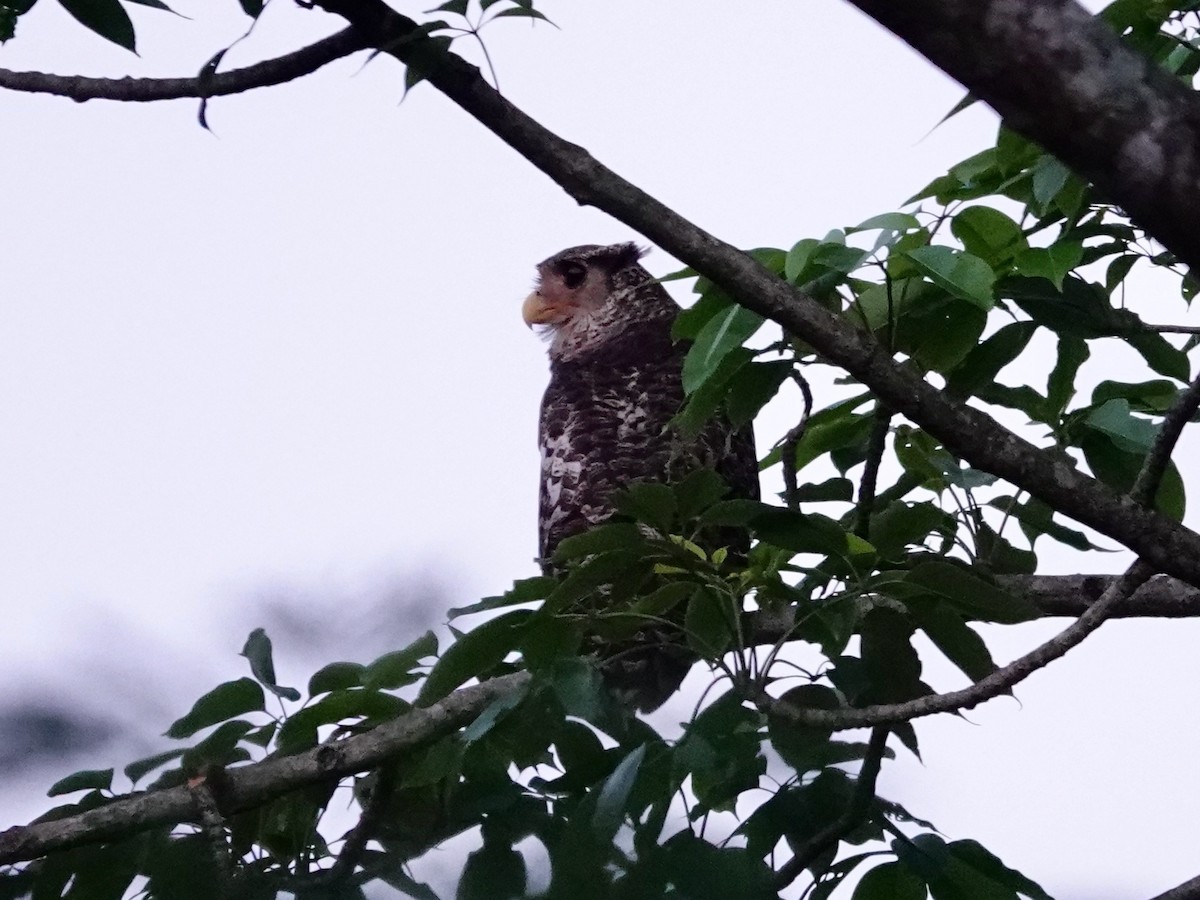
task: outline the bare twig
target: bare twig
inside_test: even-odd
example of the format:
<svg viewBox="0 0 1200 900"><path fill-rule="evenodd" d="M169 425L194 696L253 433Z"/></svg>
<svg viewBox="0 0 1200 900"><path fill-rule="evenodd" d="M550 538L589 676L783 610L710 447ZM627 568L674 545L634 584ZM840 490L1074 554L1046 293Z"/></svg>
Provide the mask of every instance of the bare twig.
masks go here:
<svg viewBox="0 0 1200 900"><path fill-rule="evenodd" d="M397 768L393 765L384 765L378 771L372 793L357 823L348 835L337 859L324 880L324 885L333 887L348 879L354 872L359 863L368 842L374 835L391 801L397 778Z"/></svg>
<svg viewBox="0 0 1200 900"><path fill-rule="evenodd" d="M777 872L774 879L774 890L781 891L793 882L816 859L862 823L868 815L871 801L875 798L875 787L890 730L885 726L876 726L872 731L854 791L847 806L836 820L809 838Z"/></svg>
<svg viewBox="0 0 1200 900"><path fill-rule="evenodd" d="M813 399L810 386L800 372L793 370L790 374L800 389L803 397L804 407L799 423L786 433L781 443L781 463L785 489L784 497L786 506L791 509L799 509L798 476L796 461L798 446L806 430L813 404Z"/></svg>
<svg viewBox="0 0 1200 900"><path fill-rule="evenodd" d="M207 776L187 781L187 787L191 794L197 811L202 833L208 845L219 883L219 892L221 896L232 896L236 872L226 830L226 823L219 810L215 795Z"/></svg>
<svg viewBox="0 0 1200 900"><path fill-rule="evenodd" d="M1163 333L1186 334L1192 335L1196 334L1200 334L1200 326L1173 325L1171 324L1150 324L1148 323L1144 325L1144 331Z"/></svg>
<svg viewBox="0 0 1200 900"><path fill-rule="evenodd" d="M185 98L200 98L226 95L287 82L308 75L327 64L371 46L352 28L347 28L329 37L287 55L202 79L198 76L185 78L92 78L81 76L62 76L41 72L0 70L0 87L15 91L53 94L81 102L98 99L133 102L146 102Z"/></svg>
<svg viewBox="0 0 1200 900"><path fill-rule="evenodd" d="M1200 378L1196 378L1187 389L1178 396L1164 417L1153 445L1130 492L1132 498L1144 505L1152 504L1172 454L1185 426L1200 406Z"/></svg>
<svg viewBox="0 0 1200 900"><path fill-rule="evenodd" d="M1122 598L1131 594L1154 573L1148 565L1138 561L1110 585L1098 601L1090 606L1077 620L1054 637L1007 665L991 673L965 689L926 696L901 703L846 710L825 710L813 708L798 708L776 701L774 705L775 710L803 724L838 730L886 724L894 724L929 715L972 708L987 700L1006 692L1033 673L1066 654L1103 623L1111 607Z"/></svg>
<svg viewBox="0 0 1200 900"><path fill-rule="evenodd" d="M370 770L403 752L454 731L473 720L486 707L500 697L523 688L529 682L529 673L517 672L462 689L427 708L418 708L367 732L296 755L224 770L228 780L221 793L222 807L228 814L260 806L270 799L311 784ZM173 788L125 797L84 813L0 831L0 865L33 859L67 847L122 837L159 825L191 821L196 815L192 792L185 785Z"/></svg>
<svg viewBox="0 0 1200 900"><path fill-rule="evenodd" d="M854 534L865 539L869 531L871 516L875 508L875 495L880 464L884 453L892 415L882 404L876 406L872 428L869 436L866 457L855 512Z"/></svg>

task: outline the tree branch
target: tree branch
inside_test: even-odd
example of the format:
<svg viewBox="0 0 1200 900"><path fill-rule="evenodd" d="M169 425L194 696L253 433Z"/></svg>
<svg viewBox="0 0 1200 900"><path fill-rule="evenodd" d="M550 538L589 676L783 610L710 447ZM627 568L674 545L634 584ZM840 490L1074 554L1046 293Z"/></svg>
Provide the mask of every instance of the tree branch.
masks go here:
<svg viewBox="0 0 1200 900"><path fill-rule="evenodd" d="M1132 219L1195 270L1200 272L1200 213L1196 185L1200 183L1200 102L1190 87L1123 43L1108 25L1071 0L906 0L850 0L853 4L901 38L999 112L1006 124L1044 146L1120 205Z"/></svg>
<svg viewBox="0 0 1200 900"><path fill-rule="evenodd" d="M1143 505L1152 504L1182 431L1200 406L1200 378L1197 378L1175 401L1164 417L1153 445L1130 492L1131 497Z"/></svg>
<svg viewBox="0 0 1200 900"><path fill-rule="evenodd" d="M875 796L875 790L889 731L886 726L876 726L872 731L854 791L849 803L837 819L811 837L805 844L796 850L792 858L779 869L774 878L774 890L781 891L791 884L814 860L861 824L867 817L871 801Z"/></svg>
<svg viewBox="0 0 1200 900"><path fill-rule="evenodd" d="M996 578L999 584L1015 594L1022 595L1040 609L1045 616L1078 616L1099 599L1118 576L1112 575L1079 574L1058 576L1036 575L1009 575ZM1168 576L1159 576L1149 580L1130 596L1114 603L1110 618L1152 617L1159 618L1180 618L1200 616L1200 590Z"/></svg>
<svg viewBox="0 0 1200 900"><path fill-rule="evenodd" d="M986 676L965 689L926 696L902 703L873 706L861 709L833 710L794 707L777 700L771 705L774 710L802 724L837 730L898 723L934 714L969 709L1010 689L1036 671L1062 656L1080 643L1104 621L1111 607L1122 598L1130 595L1153 574L1153 570L1140 559L1109 586L1099 600L1088 608L1078 619L1054 637L1007 665Z"/></svg>
<svg viewBox="0 0 1200 900"><path fill-rule="evenodd" d="M291 81L309 74L329 63L370 46L354 28L347 28L329 37L287 55L239 69L217 74L209 78L92 78L81 76L62 76L46 73L0 69L0 87L22 92L45 93L66 97L79 102L95 99L136 102L221 96Z"/></svg>
<svg viewBox="0 0 1200 900"><path fill-rule="evenodd" d="M222 812L226 815L263 805L266 801L299 788L369 770L411 748L439 738L474 720L482 710L500 697L525 686L531 676L520 671L462 689L428 708L416 709L368 732L333 743L324 744L304 753L245 766L226 769L221 791ZM185 784L171 789L133 795L81 814L9 829L0 833L0 865L34 859L59 849L128 836L151 827L197 820L195 796Z"/></svg>
<svg viewBox="0 0 1200 900"><path fill-rule="evenodd" d="M550 177L580 203L597 207L632 227L729 292L740 304L773 320L809 343L828 361L840 366L868 387L887 405L939 438L948 450L980 469L1002 477L1069 516L1134 550L1153 567L1200 586L1200 536L1078 471L1068 459L1037 447L1012 433L983 412L952 401L923 379L899 367L878 343L791 286L744 253L710 235L599 163L585 150L558 137L508 102L484 80L478 70L453 54L434 50L431 42L417 39L417 23L391 10L380 0L319 0L323 9L344 16L370 43L406 62L416 59L427 80ZM1055 110L1040 100L1037 107L1050 117ZM1200 100L1192 100L1200 120Z"/></svg>
<svg viewBox="0 0 1200 900"><path fill-rule="evenodd" d="M1200 875L1156 896L1150 900L1200 900Z"/></svg>

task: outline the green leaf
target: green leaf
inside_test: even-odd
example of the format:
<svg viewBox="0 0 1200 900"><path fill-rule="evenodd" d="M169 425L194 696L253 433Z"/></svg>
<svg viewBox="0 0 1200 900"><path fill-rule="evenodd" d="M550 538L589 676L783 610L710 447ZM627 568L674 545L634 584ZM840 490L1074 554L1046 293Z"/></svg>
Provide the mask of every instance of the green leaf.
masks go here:
<svg viewBox="0 0 1200 900"><path fill-rule="evenodd" d="M552 666L560 659L578 655L582 639L579 627L574 623L558 617L539 617L539 620L533 621L519 644L519 650L531 671L540 671Z"/></svg>
<svg viewBox="0 0 1200 900"><path fill-rule="evenodd" d="M546 600L543 608L545 612L558 612L573 603L587 597L603 586L613 584L618 578L635 573L641 560L641 552L626 550L616 550L594 555L573 570ZM615 598L608 596L609 603Z"/></svg>
<svg viewBox="0 0 1200 900"><path fill-rule="evenodd" d="M691 472L672 485L678 519L683 522L690 521L717 502L728 493L728 486L724 479L712 469L702 468Z"/></svg>
<svg viewBox="0 0 1200 900"><path fill-rule="evenodd" d="M969 352L951 373L948 379L947 390L958 396L974 395L983 385L993 381L1001 370L1021 354L1039 326L1034 322L1015 322L1004 326Z"/></svg>
<svg viewBox="0 0 1200 900"><path fill-rule="evenodd" d="M672 339L677 340L688 340L694 342L703 328L713 319L734 305L734 301L716 286L704 279L699 279L696 288L700 296L694 305L681 311L677 316L672 327Z"/></svg>
<svg viewBox="0 0 1200 900"><path fill-rule="evenodd" d="M695 592L688 604L684 624L688 645L704 659L717 659L730 645L733 639L732 624L735 611L730 597L703 584Z"/></svg>
<svg viewBox="0 0 1200 900"><path fill-rule="evenodd" d="M1018 224L1005 214L989 206L977 205L960 210L951 220L951 231L963 244L966 251L994 266L1006 261L1028 245Z"/></svg>
<svg viewBox="0 0 1200 900"><path fill-rule="evenodd" d="M186 748L180 748L163 752L128 764L123 771L125 775L130 781L135 783L148 773L182 756Z"/></svg>
<svg viewBox="0 0 1200 900"><path fill-rule="evenodd" d="M554 563L566 563L573 559L581 559L616 550L636 550L646 544L642 531L634 522L606 522L578 534L574 534L560 542L554 553ZM664 488L670 494L670 489L662 485L655 485ZM559 592L557 588L551 595ZM625 505L633 505L629 501Z"/></svg>
<svg viewBox="0 0 1200 900"><path fill-rule="evenodd" d="M1096 477L1118 491L1127 492L1132 486L1141 469L1145 456L1144 452L1131 450L1128 438L1122 438L1120 443L1110 434L1091 428L1090 423L1084 422L1077 429L1081 433L1075 442L1083 451L1085 460ZM1175 463L1169 462L1155 498L1155 505L1158 510L1176 521L1181 521L1186 510L1186 495L1182 479ZM1109 401L1109 403L1120 403L1125 401Z"/></svg>
<svg viewBox="0 0 1200 900"><path fill-rule="evenodd" d="M751 528L759 538L777 547L800 553L816 553L833 556L838 556L848 553L850 549L845 529L828 517L813 513L804 514L790 510L773 507L769 507L751 521Z"/></svg>
<svg viewBox="0 0 1200 900"><path fill-rule="evenodd" d="M1182 381L1190 381L1190 365L1186 353L1174 347L1161 334L1150 331L1141 331L1129 335L1128 342L1143 358L1152 369L1160 374Z"/></svg>
<svg viewBox="0 0 1200 900"><path fill-rule="evenodd" d="M1059 340L1055 366L1048 379L1047 390L1046 418L1052 421L1060 417L1073 396L1075 392L1076 377L1081 366L1090 356L1088 345L1081 339L1062 335Z"/></svg>
<svg viewBox="0 0 1200 900"><path fill-rule="evenodd" d="M308 694L313 696L330 691L362 686L366 670L364 665L352 662L334 662L325 666L311 677L308 684Z"/></svg>
<svg viewBox="0 0 1200 900"><path fill-rule="evenodd" d="M947 845L951 856L998 883L1035 900L1053 900L1042 887L1019 872L1004 865L1002 861L976 841L970 840L957 840Z"/></svg>
<svg viewBox="0 0 1200 900"><path fill-rule="evenodd" d="M778 392L781 386L789 377L793 368L793 362L786 360L781 361L751 362L741 367L730 379L726 402L726 413L730 423L736 429L751 422L761 410Z"/></svg>
<svg viewBox="0 0 1200 900"><path fill-rule="evenodd" d="M1052 282L1058 290L1062 290L1065 277L1082 261L1083 247L1081 242L1059 242L1045 248L1029 248L1016 255L1014 262L1017 272L1028 277L1042 277Z"/></svg>
<svg viewBox="0 0 1200 900"><path fill-rule="evenodd" d="M904 702L930 692L920 680L922 668L920 660L911 644L912 626L904 615L891 608L877 606L864 616L860 628L860 646L863 668L871 687L869 698L872 703Z"/></svg>
<svg viewBox="0 0 1200 900"><path fill-rule="evenodd" d="M318 701L291 715L279 729L277 743L279 750L285 753L293 753L315 745L318 737L318 727L336 724L348 719L358 720L363 718L379 723L411 708L408 703L393 695L379 691L360 689L347 689L330 692Z"/></svg>
<svg viewBox="0 0 1200 900"><path fill-rule="evenodd" d="M1085 421L1090 427L1109 436L1119 448L1128 452L1143 454L1147 452L1153 444L1157 429L1150 421L1132 415L1128 401L1122 399L1112 399L1088 414Z"/></svg>
<svg viewBox="0 0 1200 900"><path fill-rule="evenodd" d="M849 479L834 477L819 483L805 483L797 486L796 500L801 503L812 502L850 502L853 498L853 484Z"/></svg>
<svg viewBox="0 0 1200 900"><path fill-rule="evenodd" d="M194 747L188 749L183 755L182 764L184 771L190 773L201 772L207 766L223 766L251 758L247 750L238 746L242 738L255 726L246 720L233 720L222 723Z"/></svg>
<svg viewBox="0 0 1200 900"><path fill-rule="evenodd" d="M808 684L787 690L769 709L767 720L771 744L787 764L800 775L823 768L828 763L832 728L806 725L798 722L786 712L789 708L806 709L838 710L844 708L845 704L838 692L828 686Z"/></svg>
<svg viewBox="0 0 1200 900"><path fill-rule="evenodd" d="M522 17L540 20L553 24L543 13L531 7L514 7L503 10L497 14L492 18L497 19L503 17Z"/></svg>
<svg viewBox="0 0 1200 900"><path fill-rule="evenodd" d="M81 770L65 777L54 783L47 792L47 796L52 797L84 790L94 790L107 791L111 790L112 780L114 770L110 768L105 770Z"/></svg>
<svg viewBox="0 0 1200 900"><path fill-rule="evenodd" d="M438 648L437 638L432 631L427 631L403 649L385 654L376 659L366 667L363 683L365 687L376 689L393 689L412 683L411 674L423 659L436 656Z"/></svg>
<svg viewBox="0 0 1200 900"><path fill-rule="evenodd" d="M1012 624L1040 618L1040 611L1027 600L1013 596L996 586L972 574L960 566L949 562L932 560L919 563L906 576L905 581L946 599L956 609L968 616L983 621Z"/></svg>
<svg viewBox="0 0 1200 900"><path fill-rule="evenodd" d="M426 707L441 699L470 679L480 675L494 667L516 648L523 631L533 613L528 610L514 610L493 618L465 634L446 649L430 671L416 699L416 706Z"/></svg>
<svg viewBox="0 0 1200 900"><path fill-rule="evenodd" d="M1032 191L1034 199L1040 208L1045 211L1066 185L1072 173L1061 162L1048 155L1043 155L1033 167Z"/></svg>
<svg viewBox="0 0 1200 900"><path fill-rule="evenodd" d="M739 347L760 328L764 321L762 316L739 305L733 305L711 319L699 332L684 361L682 376L685 394L693 394L717 369L723 358L731 351Z"/></svg>
<svg viewBox="0 0 1200 900"><path fill-rule="evenodd" d="M499 898L526 897L527 874L525 860L520 852L504 844L485 841L483 846L467 855L455 896L456 900L495 900ZM513 15L534 12L511 7L496 15Z"/></svg>
<svg viewBox="0 0 1200 900"><path fill-rule="evenodd" d="M615 836L626 814L626 807L641 765L646 753L646 745L643 744L626 756L605 781L597 797L595 811L592 818L592 827L594 832L602 842L610 842Z"/></svg>
<svg viewBox="0 0 1200 900"><path fill-rule="evenodd" d="M953 518L932 503L909 503L902 501L895 501L871 517L868 538L882 556L891 557L902 554L911 546L922 546L931 534L943 535L954 532Z"/></svg>
<svg viewBox="0 0 1200 900"><path fill-rule="evenodd" d="M665 484L646 481L631 484L615 498L615 506L619 512L651 526L663 534L670 533L675 520L676 506L675 494L671 487ZM641 542L631 538L624 542L590 551L599 552L608 549L632 548ZM614 529L610 534L617 535L618 531ZM577 550L572 552L577 555Z"/></svg>
<svg viewBox="0 0 1200 900"><path fill-rule="evenodd" d="M277 685L273 663L272 644L264 629L256 628L250 634L244 645L240 655L248 659L253 676L265 687L277 696L290 701L300 700L300 692L293 688Z"/></svg>
<svg viewBox="0 0 1200 900"><path fill-rule="evenodd" d="M243 678L220 685L196 701L189 713L174 722L166 732L166 736L179 739L191 736L201 729L233 718L244 713L262 711L265 707L264 695L261 686L251 678Z"/></svg>
<svg viewBox="0 0 1200 900"><path fill-rule="evenodd" d="M1173 382L1161 378L1138 383L1103 381L1094 388L1091 399L1093 405L1098 407L1113 399L1122 399L1127 401L1131 411L1160 416L1172 407L1178 395L1178 390Z"/></svg>
<svg viewBox="0 0 1200 900"><path fill-rule="evenodd" d="M881 214L868 218L856 226L844 229L847 234L878 229L901 232L920 228L919 220L911 214L895 212Z"/></svg>
<svg viewBox="0 0 1200 900"><path fill-rule="evenodd" d="M909 611L917 625L941 652L972 681L977 681L994 671L996 667L982 638L966 624L962 616L944 603L927 599L915 598L907 604Z"/></svg>
<svg viewBox="0 0 1200 900"><path fill-rule="evenodd" d="M869 870L858 883L852 896L852 900L925 900L927 895L925 882L910 870L897 862L888 862Z"/></svg>
<svg viewBox="0 0 1200 900"><path fill-rule="evenodd" d="M632 608L631 612L641 615L656 617L662 617L690 595L696 590L696 585L688 581L676 581L663 585L648 595L638 599Z"/></svg>
<svg viewBox="0 0 1200 900"><path fill-rule="evenodd" d="M1044 279L1013 276L1003 280L997 289L999 293L1014 300L1034 321L1060 334L1089 339L1127 332L1136 322L1136 317L1113 309L1108 293L1100 286L1072 276L1065 278L1061 292Z"/></svg>
<svg viewBox="0 0 1200 900"><path fill-rule="evenodd" d="M794 284L805 271L812 256L820 242L814 239L801 239L788 252L785 264L785 279Z"/></svg>
<svg viewBox="0 0 1200 900"><path fill-rule="evenodd" d="M1099 549L1081 532L1053 521L1054 509L1039 500L1033 499L1024 504L1018 504L1013 496L992 498L988 504L1014 517L1020 524L1023 532L1032 545L1038 537L1044 535L1079 550L1090 550Z"/></svg>
<svg viewBox="0 0 1200 900"><path fill-rule="evenodd" d="M487 597L477 603L462 607L451 609L448 614L450 620L461 616L544 599L549 595L558 583L553 576L536 576L516 581L511 589L500 596Z"/></svg>
<svg viewBox="0 0 1200 900"><path fill-rule="evenodd" d="M474 721L463 730L461 738L464 746L468 746L486 735L497 723L503 716L520 705L528 694L527 688L502 695L485 708Z"/></svg>
<svg viewBox="0 0 1200 900"><path fill-rule="evenodd" d="M60 0L60 3L69 14L91 31L131 51L137 51L133 25L127 13L119 0Z"/></svg>
<svg viewBox="0 0 1200 900"><path fill-rule="evenodd" d="M974 255L945 246L927 246L908 251L906 255L934 283L958 297L974 304L984 311L990 310L994 304L993 288L995 279L992 269L985 261Z"/></svg>

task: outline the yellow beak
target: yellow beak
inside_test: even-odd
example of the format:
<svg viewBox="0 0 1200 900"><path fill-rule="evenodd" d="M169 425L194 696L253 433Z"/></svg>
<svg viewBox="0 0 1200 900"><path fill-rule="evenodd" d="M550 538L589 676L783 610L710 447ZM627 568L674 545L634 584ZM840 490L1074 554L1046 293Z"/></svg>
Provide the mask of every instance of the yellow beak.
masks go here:
<svg viewBox="0 0 1200 900"><path fill-rule="evenodd" d="M531 327L535 325L551 323L561 318L562 314L561 310L546 302L545 298L539 293L535 291L527 296L522 305L522 317L527 326Z"/></svg>

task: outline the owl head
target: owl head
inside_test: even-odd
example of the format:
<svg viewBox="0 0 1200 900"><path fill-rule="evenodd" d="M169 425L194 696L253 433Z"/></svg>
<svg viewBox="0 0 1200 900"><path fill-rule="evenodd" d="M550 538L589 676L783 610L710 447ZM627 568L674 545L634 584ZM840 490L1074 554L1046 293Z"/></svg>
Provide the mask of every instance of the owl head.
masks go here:
<svg viewBox="0 0 1200 900"><path fill-rule="evenodd" d="M679 309L665 291L638 262L646 251L631 242L608 245L581 245L563 250L537 265L538 278L533 292L525 299L522 309L523 318L530 327L539 326L546 328L552 358L567 359L588 354L628 334L631 325L641 322L672 319Z"/></svg>

